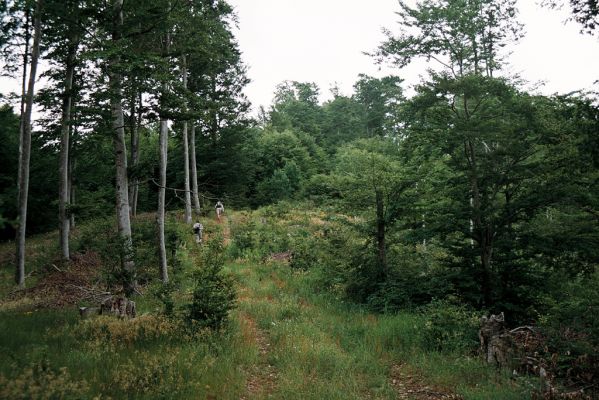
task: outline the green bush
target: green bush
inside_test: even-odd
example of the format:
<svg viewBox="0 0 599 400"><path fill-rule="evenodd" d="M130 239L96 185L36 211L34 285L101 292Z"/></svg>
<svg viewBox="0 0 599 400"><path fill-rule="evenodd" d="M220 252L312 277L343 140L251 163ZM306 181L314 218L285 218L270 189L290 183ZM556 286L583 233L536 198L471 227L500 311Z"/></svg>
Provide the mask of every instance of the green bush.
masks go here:
<svg viewBox="0 0 599 400"><path fill-rule="evenodd" d="M385 279L368 299L368 304L371 309L381 312L395 312L428 304L434 299L443 299L452 292L451 278L448 273L447 269L441 268L431 255L434 250L430 248L425 251L418 246L408 245L392 245L388 252L389 269Z"/></svg>
<svg viewBox="0 0 599 400"><path fill-rule="evenodd" d="M580 276L571 282L564 284L564 279L553 278L557 282L562 282L552 296L547 313L540 320L544 332L547 339L546 358L551 360L556 374L570 382L596 382L599 378L599 321L596 317L599 313L599 271L589 276Z"/></svg>
<svg viewBox="0 0 599 400"><path fill-rule="evenodd" d="M236 296L234 282L231 276L227 275L222 271L224 263L224 259L222 243L222 238L214 237L208 244L202 248L200 268L194 273L195 287L193 291L192 300L188 307L187 319L191 327L196 327L218 329L222 328L227 322L229 312L235 305Z"/></svg>
<svg viewBox="0 0 599 400"><path fill-rule="evenodd" d="M243 223L234 223L231 230L233 241L231 248L229 250L229 255L235 258L244 257L256 260L263 259L274 253L286 251L290 249L290 238L287 230L284 226L269 223L266 218L261 218L260 222L249 220Z"/></svg>
<svg viewBox="0 0 599 400"><path fill-rule="evenodd" d="M242 222L244 223L233 222L231 228L232 242L228 250L230 255L234 258L238 258L246 256L251 249L253 249L256 243L256 222L252 219Z"/></svg>
<svg viewBox="0 0 599 400"><path fill-rule="evenodd" d="M478 344L479 317L475 312L463 305L456 305L444 300L442 301L434 301L420 310L425 319L422 335L422 346L431 350L443 352L472 353L476 351Z"/></svg>
<svg viewBox="0 0 599 400"><path fill-rule="evenodd" d="M291 246L293 256L291 257L290 267L301 270L307 270L319 264L323 257L323 245L322 240L313 236L309 236L306 234L300 234L293 237L293 240Z"/></svg>
<svg viewBox="0 0 599 400"><path fill-rule="evenodd" d="M78 236L74 243L74 250L79 251L92 251L97 252L102 261L103 268L102 275L107 287L110 287L121 284L131 278L135 278L139 284L145 284L157 279L159 262L157 226L154 218L148 215L135 217L132 221L132 248L118 235L113 218L98 219L82 225ZM182 227L173 221L168 221L165 225L165 240L168 263L176 272L181 266L181 256L177 252L184 240L185 234ZM132 257L135 262L135 277L130 277L127 272L121 269L121 259L126 256Z"/></svg>

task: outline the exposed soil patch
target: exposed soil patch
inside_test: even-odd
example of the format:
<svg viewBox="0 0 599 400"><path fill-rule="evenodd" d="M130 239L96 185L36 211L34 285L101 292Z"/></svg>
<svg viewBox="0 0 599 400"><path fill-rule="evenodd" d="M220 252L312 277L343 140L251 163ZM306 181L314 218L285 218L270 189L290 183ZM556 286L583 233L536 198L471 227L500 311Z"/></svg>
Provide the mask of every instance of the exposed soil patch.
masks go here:
<svg viewBox="0 0 599 400"><path fill-rule="evenodd" d="M391 384L396 391L399 399L428 400L464 399L461 396L451 393L446 390L441 389L425 384L421 377L410 373L400 364L396 364L392 366L390 376Z"/></svg>
<svg viewBox="0 0 599 400"><path fill-rule="evenodd" d="M101 289L94 287L98 272L101 268L101 260L96 252L87 252L82 254L74 254L71 261L67 266L59 267L53 264L48 265L40 278L38 283L31 287L13 292L1 302L5 304L26 298L33 299L32 306L36 308L63 308L75 305L83 301L94 299L98 295L102 293Z"/></svg>
<svg viewBox="0 0 599 400"><path fill-rule="evenodd" d="M246 382L246 388L247 394L239 398L247 400L259 397L270 397L276 385L277 374L275 368L268 363L268 354L270 350L270 344L266 334L257 328L255 321L249 316L245 314L240 314L240 318L244 340L247 342L255 342L258 348L260 359L258 364L253 366Z"/></svg>

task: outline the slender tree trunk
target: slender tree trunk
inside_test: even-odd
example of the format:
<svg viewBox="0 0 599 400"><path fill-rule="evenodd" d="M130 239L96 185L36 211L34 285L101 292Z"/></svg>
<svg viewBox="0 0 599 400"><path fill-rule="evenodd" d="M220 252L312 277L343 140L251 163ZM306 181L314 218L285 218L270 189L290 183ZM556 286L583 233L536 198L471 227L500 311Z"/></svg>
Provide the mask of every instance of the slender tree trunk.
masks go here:
<svg viewBox="0 0 599 400"><path fill-rule="evenodd" d="M386 243L385 240L385 223L384 212L383 195L379 188L375 190L376 212L376 221L377 229L376 236L378 253L377 254L377 259L382 272L385 275L387 275Z"/></svg>
<svg viewBox="0 0 599 400"><path fill-rule="evenodd" d="M134 169L137 166L139 161L139 134L138 129L139 125L136 113L136 106L137 96L135 92L131 99L130 119L131 143L131 164ZM134 177L129 188L129 196L131 208L131 215L135 216L137 211L137 196L139 181L137 177Z"/></svg>
<svg viewBox="0 0 599 400"><path fill-rule="evenodd" d="M168 122L164 114L164 110L161 109L160 121L159 144L160 175L157 218L159 239L159 257L161 278L164 283L168 283L169 278L168 276L167 259L164 230L165 226L165 206L166 182L168 139ZM170 37L167 33L165 40L165 54L168 54ZM167 95L168 85L165 81L162 85L162 97ZM161 104L162 109L165 104Z"/></svg>
<svg viewBox="0 0 599 400"><path fill-rule="evenodd" d="M36 73L40 51L41 31L41 15L43 4L43 0L37 0L36 5L34 19L34 34L28 85L26 100L25 112L22 119L23 123L23 133L21 138L20 149L22 149L22 156L19 161L19 200L18 198L19 215L16 239L16 261L17 259L15 279L20 288L25 286L25 244L27 213L29 180L31 145L31 137L32 131L31 120Z"/></svg>
<svg viewBox="0 0 599 400"><path fill-rule="evenodd" d="M25 47L23 55L22 87L22 92L20 106L19 145L19 166L22 164L23 150L24 120L26 98L27 92L27 72L29 52L30 32L30 22L31 18L30 11L30 7L26 4L25 15L26 20L25 23ZM21 182L21 168L18 169L18 182Z"/></svg>
<svg viewBox="0 0 599 400"><path fill-rule="evenodd" d="M132 256L132 244L128 190L127 159L127 155L125 138L124 119L122 104L122 78L116 67L120 62L120 57L116 55L109 60L109 79L111 108L113 123L113 143L115 155L116 179L116 208L118 232L122 241L123 251L121 262L126 277L123 283L126 295L130 296L135 291L135 268ZM123 20L122 10L123 0L114 0L113 7L113 29L112 38L115 45L119 45Z"/></svg>
<svg viewBox="0 0 599 400"><path fill-rule="evenodd" d="M72 174L71 172L69 173L70 203L71 207L75 205L76 203L76 189L74 184L73 183ZM76 224L76 217L74 212L70 212L69 215L70 228L71 230L75 228Z"/></svg>
<svg viewBox="0 0 599 400"><path fill-rule="evenodd" d="M201 211L201 206L200 206L198 186L197 169L196 151L195 142L195 138L196 124L192 122L191 123L190 151L191 176L193 197L195 213L199 216Z"/></svg>
<svg viewBox="0 0 599 400"><path fill-rule="evenodd" d="M71 210L70 210L69 215L70 231L75 227L75 214L72 209L75 204L75 193L74 176L75 166L74 147L74 143L76 139L76 131L71 125L70 130L71 136L69 141L70 151L69 149L68 178L69 202L71 206Z"/></svg>
<svg viewBox="0 0 599 400"><path fill-rule="evenodd" d="M185 193L185 214L184 219L187 224L191 224L192 220L191 194L190 187L189 143L188 132L188 122L183 120L183 129L182 134L183 138L184 160L184 175L185 183L184 181ZM184 89L187 89L187 70L186 57L182 56L182 81Z"/></svg>
<svg viewBox="0 0 599 400"><path fill-rule="evenodd" d="M72 37L68 46L64 86L64 94L62 110L60 153L59 182L59 226L61 255L64 262L70 259L69 245L70 219L68 213L68 207L70 202L69 171L70 129L71 118L72 98L73 78L75 67L75 58L77 47L77 37Z"/></svg>

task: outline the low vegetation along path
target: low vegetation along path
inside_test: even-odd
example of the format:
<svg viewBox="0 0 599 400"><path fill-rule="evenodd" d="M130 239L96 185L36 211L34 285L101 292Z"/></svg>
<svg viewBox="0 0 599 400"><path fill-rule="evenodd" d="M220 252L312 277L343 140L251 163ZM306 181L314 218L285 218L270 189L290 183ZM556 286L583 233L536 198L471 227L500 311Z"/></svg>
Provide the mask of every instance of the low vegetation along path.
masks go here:
<svg viewBox="0 0 599 400"><path fill-rule="evenodd" d="M381 343L372 332L382 329L376 316L345 307L339 301L324 295L314 294L309 288L306 274L292 270L283 261L255 262L240 260L226 267L239 279L238 306L233 315L233 323L237 328L244 344L253 355L247 365L241 366L246 377L245 392L241 399L397 399L440 399L459 398L442 389L430 387L386 351L390 343Z"/></svg>

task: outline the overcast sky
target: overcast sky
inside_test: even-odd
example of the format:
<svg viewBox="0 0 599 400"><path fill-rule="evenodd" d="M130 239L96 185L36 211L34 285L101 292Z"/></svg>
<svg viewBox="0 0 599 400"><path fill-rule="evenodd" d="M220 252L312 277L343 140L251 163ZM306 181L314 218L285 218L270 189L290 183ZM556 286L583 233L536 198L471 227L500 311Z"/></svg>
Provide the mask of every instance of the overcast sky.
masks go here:
<svg viewBox="0 0 599 400"><path fill-rule="evenodd" d="M382 76L392 73L405 78L407 87L417 83L426 66L422 62L401 70L378 66L362 52L373 51L384 39L381 29L385 27L397 33L397 0L229 0L238 13L239 25L236 33L251 82L245 91L256 111L260 105L269 107L275 86L285 80L316 82L321 89L321 101L330 98L329 90L336 83L343 93L349 95L359 73ZM517 73L531 83L546 82L539 90L544 94L561 93L590 88L595 80L599 79L599 38L580 34L578 24L564 22L568 16L567 10L561 12L542 8L537 5L538 0L519 0L520 20L525 24L526 36L512 51L510 73ZM1 92L18 91L18 82L0 78Z"/></svg>
<svg viewBox="0 0 599 400"><path fill-rule="evenodd" d="M381 29L385 27L397 33L397 0L228 0L235 8L239 18L238 40L252 81L245 92L256 109L259 105L270 106L275 85L285 80L316 82L321 89L322 99L329 98L329 88L336 82L344 94L350 94L359 73L381 76L392 73L405 78L407 86L417 82L425 67L421 62L404 70L384 68L380 70L371 58L363 54L364 51L373 51L384 39ZM546 82L539 90L546 94L590 88L595 80L599 79L599 39L579 34L579 27L574 23L563 24L569 13L543 9L537 5L537 0L519 0L520 20L525 24L526 36L512 51L510 72L519 74L529 82Z"/></svg>

